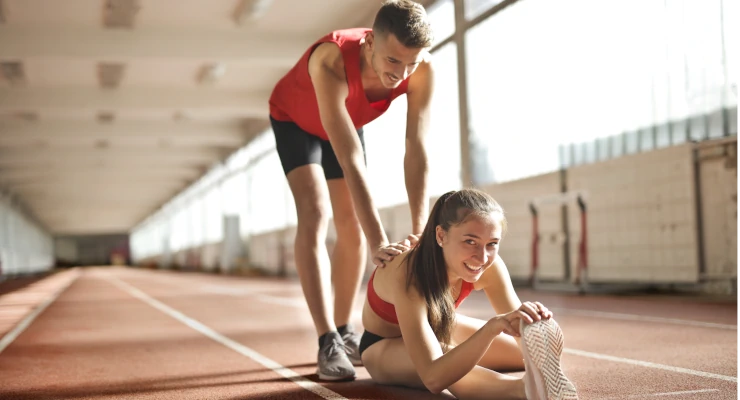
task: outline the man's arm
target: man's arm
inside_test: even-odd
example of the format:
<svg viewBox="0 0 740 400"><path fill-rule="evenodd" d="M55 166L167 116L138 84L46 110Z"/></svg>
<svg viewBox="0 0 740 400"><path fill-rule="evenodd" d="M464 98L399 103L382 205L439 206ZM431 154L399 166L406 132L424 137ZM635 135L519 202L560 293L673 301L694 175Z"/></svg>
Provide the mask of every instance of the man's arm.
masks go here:
<svg viewBox="0 0 740 400"><path fill-rule="evenodd" d="M404 162L405 181L412 219L412 233L417 234L422 233L426 222L428 211L428 198L427 187L428 163L425 142L425 138L429 129L431 101L434 88L432 62L426 61L421 63L415 72L410 76L407 96L408 106L407 110L406 147Z"/></svg>
<svg viewBox="0 0 740 400"><path fill-rule="evenodd" d="M364 232L376 264L378 263L375 257L379 249L388 246L388 240L370 194L365 174L366 174L362 147L345 104L345 100L348 94L348 87L343 74L343 67L340 50L335 44L327 43L317 47L309 61L309 71L317 98L321 122L330 139L330 143L337 157L350 192L358 219Z"/></svg>

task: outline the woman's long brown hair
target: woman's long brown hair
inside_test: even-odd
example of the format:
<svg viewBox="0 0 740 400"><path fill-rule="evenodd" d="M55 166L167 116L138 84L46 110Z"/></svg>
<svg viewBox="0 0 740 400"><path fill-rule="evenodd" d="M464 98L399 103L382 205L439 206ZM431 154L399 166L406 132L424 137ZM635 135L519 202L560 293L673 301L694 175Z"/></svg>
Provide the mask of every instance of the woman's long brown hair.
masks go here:
<svg viewBox="0 0 740 400"><path fill-rule="evenodd" d="M450 343L455 320L455 301L449 288L449 278L442 248L436 242L436 228L439 224L444 231L448 231L450 227L465 222L471 215L486 216L492 213L500 213L502 217L503 230L507 229L502 207L487 193L474 189L464 189L459 191L451 191L441 196L435 203L419 242L406 259L409 264L406 285L407 290L413 285L425 297L428 313L428 321L438 340L446 351Z"/></svg>

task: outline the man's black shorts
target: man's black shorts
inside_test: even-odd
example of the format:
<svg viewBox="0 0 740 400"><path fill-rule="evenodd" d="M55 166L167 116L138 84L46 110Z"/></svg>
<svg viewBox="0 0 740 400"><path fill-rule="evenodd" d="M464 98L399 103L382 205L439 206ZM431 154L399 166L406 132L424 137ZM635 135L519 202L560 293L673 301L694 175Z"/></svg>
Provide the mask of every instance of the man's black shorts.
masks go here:
<svg viewBox="0 0 740 400"><path fill-rule="evenodd" d="M271 123L275 137L278 154L285 174L298 167L312 163L322 165L326 180L343 178L343 173L335 154L329 142L308 133L292 122L278 121L270 117ZM363 155L365 155L364 130L360 128L357 133L363 148Z"/></svg>

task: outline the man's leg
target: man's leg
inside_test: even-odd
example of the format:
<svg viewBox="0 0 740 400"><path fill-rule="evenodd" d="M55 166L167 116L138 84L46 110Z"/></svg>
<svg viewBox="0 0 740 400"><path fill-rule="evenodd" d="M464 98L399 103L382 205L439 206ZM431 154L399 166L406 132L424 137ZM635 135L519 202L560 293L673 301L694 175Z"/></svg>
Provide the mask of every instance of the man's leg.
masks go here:
<svg viewBox="0 0 740 400"><path fill-rule="evenodd" d="M362 365L359 353L360 334L355 332L350 322L354 303L366 265L366 241L354 207L350 192L341 168L329 142L322 142L322 165L328 185L337 237L331 260L332 272L332 281L334 289L334 321L345 343L345 351L354 365ZM359 129L358 135L364 150L364 139L363 130Z"/></svg>
<svg viewBox="0 0 740 400"><path fill-rule="evenodd" d="M321 140L302 131L294 123L271 121L275 133L277 149L295 202L297 215L297 224L294 253L296 267L304 295L319 338L318 373L320 379L329 380L351 379L356 373L343 349L344 343L332 319L330 276L330 264L326 244L330 202L328 189L323 170L319 164L321 159Z"/></svg>
<svg viewBox="0 0 740 400"><path fill-rule="evenodd" d="M312 316L317 333L320 336L330 331L336 331L336 327L331 318L330 262L325 244L329 218L329 210L330 202L326 184L321 167L316 164L309 164L294 169L286 176L294 198L297 215L297 223L294 253L296 267L306 301Z"/></svg>
<svg viewBox="0 0 740 400"><path fill-rule="evenodd" d="M360 224L356 215L348 187L344 179L333 179L328 181L328 184L337 236L336 243L331 257L332 275L332 282L334 289L334 321L337 326L347 325L351 320L352 308L364 273L366 261L366 242Z"/></svg>

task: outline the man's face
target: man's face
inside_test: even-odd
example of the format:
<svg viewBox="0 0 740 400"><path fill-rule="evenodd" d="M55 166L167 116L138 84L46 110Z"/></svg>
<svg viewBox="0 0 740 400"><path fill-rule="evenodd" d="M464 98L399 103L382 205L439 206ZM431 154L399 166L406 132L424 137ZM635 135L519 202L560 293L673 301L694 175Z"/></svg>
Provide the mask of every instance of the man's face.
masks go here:
<svg viewBox="0 0 740 400"><path fill-rule="evenodd" d="M372 53L371 62L373 70L377 73L383 86L390 89L399 86L401 82L414 72L423 59L426 48L410 48L406 47L392 34L383 34L377 35L371 34L371 39L369 42Z"/></svg>

